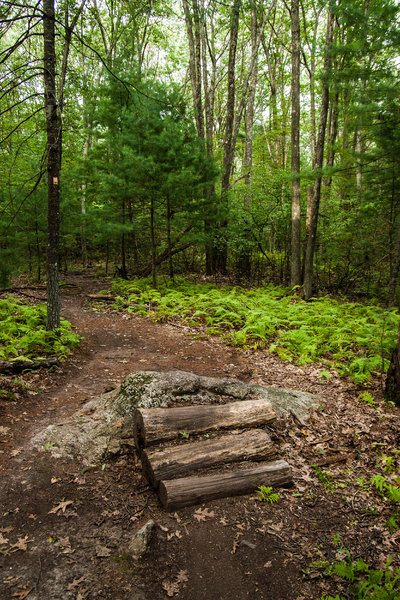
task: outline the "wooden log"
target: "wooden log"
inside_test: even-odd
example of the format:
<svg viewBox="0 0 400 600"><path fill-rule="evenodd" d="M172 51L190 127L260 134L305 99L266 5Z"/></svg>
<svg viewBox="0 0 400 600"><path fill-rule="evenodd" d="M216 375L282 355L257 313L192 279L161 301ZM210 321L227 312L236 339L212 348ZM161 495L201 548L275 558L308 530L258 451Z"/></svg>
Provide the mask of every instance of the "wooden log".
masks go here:
<svg viewBox="0 0 400 600"><path fill-rule="evenodd" d="M160 482L159 491L160 501L167 510L173 510L219 498L241 495L255 491L258 486L262 485L275 487L290 485L292 481L290 467L286 461L280 459L251 469L231 471L202 477L194 476Z"/></svg>
<svg viewBox="0 0 400 600"><path fill-rule="evenodd" d="M148 449L143 451L141 458L144 474L154 487L158 487L160 481L172 479L194 470L206 468L221 464L239 462L248 460L267 461L272 460L277 455L269 435L261 430L253 429L239 433L231 433L215 439L207 439L172 447L161 450L157 449Z"/></svg>
<svg viewBox="0 0 400 600"><path fill-rule="evenodd" d="M221 405L199 405L171 408L136 409L134 415L134 437L136 446L139 450L158 441L177 438L182 432L191 433L198 433L219 428L255 427L268 424L275 419L276 415L270 402L265 399L234 402Z"/></svg>
<svg viewBox="0 0 400 600"><path fill-rule="evenodd" d="M87 294L86 297L90 300L104 302L113 302L116 300L117 296L110 296L99 294Z"/></svg>
<svg viewBox="0 0 400 600"><path fill-rule="evenodd" d="M59 365L60 363L59 359L55 358L49 358L45 359L35 359L31 360L23 359L18 359L11 361L0 361L0 374L11 374L20 373L25 370L34 370L43 367L48 368Z"/></svg>

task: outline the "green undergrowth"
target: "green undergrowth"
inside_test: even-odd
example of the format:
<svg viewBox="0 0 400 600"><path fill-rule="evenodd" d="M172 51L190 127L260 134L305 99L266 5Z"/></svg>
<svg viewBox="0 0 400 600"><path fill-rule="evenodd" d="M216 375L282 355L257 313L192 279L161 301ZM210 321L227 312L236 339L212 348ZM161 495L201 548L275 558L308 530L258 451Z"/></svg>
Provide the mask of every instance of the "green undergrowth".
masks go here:
<svg viewBox="0 0 400 600"><path fill-rule="evenodd" d="M301 364L319 362L336 369L341 376L350 376L355 383L367 382L374 374L386 371L391 352L395 345L399 318L397 310L387 310L377 306L341 301L326 296L306 302L289 289L270 285L261 288L221 287L211 284L192 283L184 280L162 282L157 289L152 288L148 279L132 281L117 280L112 283L112 292L117 297L112 307L138 313L144 316L149 315L156 321L180 320L192 327L207 328L207 333L222 336L228 343L238 346L259 348L275 353L283 359Z"/></svg>
<svg viewBox="0 0 400 600"><path fill-rule="evenodd" d="M71 324L67 321L62 319L60 329L57 333L46 331L46 305L33 305L24 304L13 298L0 299L0 360L11 360L17 358L24 358L28 359L53 356L63 358L75 347L79 344L79 336L71 331Z"/></svg>
<svg viewBox="0 0 400 600"><path fill-rule="evenodd" d="M351 584L350 588L351 598L377 600L400 600L400 569L392 566L392 557L389 557L383 569L376 569L370 568L361 557L356 561L352 560L350 553L346 551L346 559L336 563L329 568L331 574L335 574L343 580ZM329 596L323 596L320 600L346 600L347 597L336 595L335 597Z"/></svg>

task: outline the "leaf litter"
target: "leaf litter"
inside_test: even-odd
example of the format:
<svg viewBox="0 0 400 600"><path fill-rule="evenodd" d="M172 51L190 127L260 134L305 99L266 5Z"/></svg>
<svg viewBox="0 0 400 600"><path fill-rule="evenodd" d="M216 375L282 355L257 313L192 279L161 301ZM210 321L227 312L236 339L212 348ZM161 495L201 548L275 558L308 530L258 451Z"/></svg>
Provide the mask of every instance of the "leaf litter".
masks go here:
<svg viewBox="0 0 400 600"><path fill-rule="evenodd" d="M203 524L198 528L208 540L219 541L228 555L232 542L232 532L241 533L234 527L245 518L243 514L246 505L255 518L254 529L260 537L260 547L250 568L255 579L261 576L256 564L268 574L268 581L273 581L276 573L272 565L283 565L285 546L292 545L293 523L298 524L296 544L310 549L306 555L294 554L285 567L295 578L297 596L305 598L317 597L328 590L333 596L340 591L331 580L316 579L309 585L301 574L301 568L313 560L335 560L336 550L330 542L334 531L340 532L343 544L355 556L361 556L372 566L389 554L397 555L398 539L390 534L386 522L391 506L375 492L363 493L357 487L356 478L364 477L368 484L369 476L381 471L380 451L393 456L398 446L398 411L385 406L381 401L382 395L378 382L372 381L367 387L377 400L378 410L374 407L356 405L355 399L359 391L346 380L320 383L317 369L308 365L300 366L283 363L279 358L249 349L243 352L235 351L227 362L228 352L221 341L210 338L198 349L196 358L203 357L198 363L188 358L187 345L177 346L173 325L166 327L157 327L156 340L163 334L163 353L166 354L171 340L175 340L172 369L195 370L198 365L202 373L218 376L247 377L253 383L285 387L323 394L329 399L324 410L317 409L316 418L305 427L300 427L309 435L304 435L295 422L288 421L282 429L277 428L274 441L279 444L286 460L292 465L295 479L295 501L288 505L288 496L283 497L278 505L270 509L245 497L230 503L220 500L208 508L209 512L222 508L229 516L222 522L199 513L199 519L193 516L193 510L187 509L175 515L189 524L190 538L185 536L171 547L172 551L169 555L170 566L158 572L153 582L137 581L151 587L152 597L159 597L162 583L172 580L167 574L168 568L178 571L177 564L191 573L191 564L184 561L187 544L195 535L193 520ZM348 448L355 454L350 464L329 467L334 483L341 481L347 485L346 489L326 490L318 480L312 467L318 455L313 442L320 441L325 437L331 437L333 448ZM89 472L78 481L85 489L75 486L76 496L70 496L67 480L63 479L50 493L55 509L59 504L59 497L75 499L80 497L80 506L85 507L84 496L92 502L96 499L96 485ZM29 493L23 502L21 496L9 494L8 507L20 503L21 511L9 510L6 514L4 525L23 518L28 523L27 514L34 512L40 513L37 506L26 508ZM102 570L108 565L108 560L92 562L95 555L94 535L91 545L87 544L81 551L78 544L76 557L80 568L82 563L89 574L94 564L101 564ZM111 491L106 494L116 502L121 510L121 515L110 515L109 520L122 529L131 517L121 505L119 491L113 495ZM115 314L108 321L100 312L98 317L104 325L103 342L108 351L111 344L109 323L116 324L120 316ZM49 388L59 385L60 393L51 392L55 402L59 402L66 384L60 385L60 373L49 374ZM99 327L90 321L88 315L82 316L82 307L76 307L74 315L77 323L89 324L88 332ZM153 323L137 321L137 325L144 341L148 341ZM105 381L104 363L98 361L96 375L97 393ZM84 586L98 591L95 585L109 584L109 571L104 571L104 575L99 574L98 582L89 582ZM29 532L45 531L46 524L40 518L34 522L29 520ZM143 495L132 498L132 488L128 485L122 504L143 501ZM10 435L5 436L7 443L23 447L24 442L19 439L19 428L13 427L13 434L16 438L13 443ZM149 366L158 360L156 354L139 347L140 352L149 358ZM13 417L22 414L22 410L33 411L28 402L23 406L21 402L15 409ZM79 578L78 567L68 561L70 557L59 557L69 569L75 569L75 578ZM68 531L63 520L58 522L63 529L53 547L58 550L58 544ZM122 585L129 585L129 581L124 578L124 583L112 582L122 597L129 597L130 593L122 593ZM132 367L128 364L124 372L113 370L113 379L126 375ZM160 514L156 504L151 498L150 506L156 517ZM229 534L226 545L220 540L221 530ZM29 464L22 462L17 465L21 471L31 468ZM276 532L270 527L282 522L286 525ZM87 516L79 524L87 528L90 523ZM24 559L23 552L15 552L15 562L19 559ZM99 529L97 536L104 544L103 530ZM47 565L43 565L43 575L51 575ZM87 375L86 365L82 362L82 376ZM327 444L323 449L328 456L332 451ZM8 531L0 530L4 538L9 539ZM51 600L43 591L40 600ZM21 428L25 418L31 417L31 411L21 419ZM316 553L317 548L324 552L321 558ZM152 565L153 557L148 557L146 564ZM62 515L64 511L60 508L53 514ZM75 472L76 484L81 476ZM28 384L33 374L26 375ZM39 401L33 398L26 400L33 403ZM224 578L223 566L219 577ZM97 507L102 506L103 502L100 498ZM237 565L237 556L231 559ZM242 569L248 572L250 564ZM132 323L128 318L124 325ZM60 495L54 499L56 490ZM264 540L269 543L263 548ZM210 562L215 560L210 554ZM378 531L372 529L375 524ZM257 526L264 531L257 531ZM173 577L172 584L177 583ZM110 361L107 366L113 367ZM292 597L289 592L286 597Z"/></svg>

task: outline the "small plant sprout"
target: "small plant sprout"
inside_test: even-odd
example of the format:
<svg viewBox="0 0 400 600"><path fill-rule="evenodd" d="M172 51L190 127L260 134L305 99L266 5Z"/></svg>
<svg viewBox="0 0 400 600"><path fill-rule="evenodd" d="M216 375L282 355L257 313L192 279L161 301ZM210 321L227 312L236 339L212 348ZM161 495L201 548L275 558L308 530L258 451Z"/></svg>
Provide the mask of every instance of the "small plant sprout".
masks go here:
<svg viewBox="0 0 400 600"><path fill-rule="evenodd" d="M326 370L324 370L319 373L319 377L321 381L329 381L331 376L329 372Z"/></svg>
<svg viewBox="0 0 400 600"><path fill-rule="evenodd" d="M266 502L272 504L276 503L279 500L280 494L276 492L274 493L272 487L269 487L261 485L256 490L259 496L259 500L263 502Z"/></svg>
<svg viewBox="0 0 400 600"><path fill-rule="evenodd" d="M339 533L337 531L332 537L332 543L335 547L339 547L343 546L343 544Z"/></svg>
<svg viewBox="0 0 400 600"><path fill-rule="evenodd" d="M312 465L315 471L315 473L318 479L323 485L325 490L332 492L333 492L336 487L338 487L338 485L333 482L333 475L329 472L324 472L319 466L314 464L315 465Z"/></svg>
<svg viewBox="0 0 400 600"><path fill-rule="evenodd" d="M364 392L358 395L358 399L362 402L367 404L371 406L373 406L376 404L373 395L369 392Z"/></svg>
<svg viewBox="0 0 400 600"><path fill-rule="evenodd" d="M189 433L185 431L181 431L180 434L182 439L188 440L189 438Z"/></svg>

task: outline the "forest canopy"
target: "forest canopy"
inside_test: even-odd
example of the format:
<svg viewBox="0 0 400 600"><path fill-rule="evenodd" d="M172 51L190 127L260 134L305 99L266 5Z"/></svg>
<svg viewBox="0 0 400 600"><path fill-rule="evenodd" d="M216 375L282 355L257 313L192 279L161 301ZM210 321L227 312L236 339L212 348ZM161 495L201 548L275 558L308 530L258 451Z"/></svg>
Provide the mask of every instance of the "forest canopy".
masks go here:
<svg viewBox="0 0 400 600"><path fill-rule="evenodd" d="M399 132L399 4L393 0L302 1L186 0L157 1L69 0L32 3L4 1L1 8L0 67L1 90L0 273L3 286L13 274L28 272L40 282L45 276L48 251L53 248L52 260L47 260L47 279L57 283L58 271L74 265L99 265L108 272L128 277L152 275L154 286L157 273L231 274L238 280L300 286L306 298L320 291L374 297L392 306L396 301L400 263Z"/></svg>

